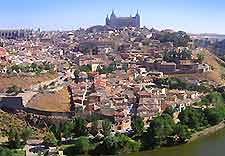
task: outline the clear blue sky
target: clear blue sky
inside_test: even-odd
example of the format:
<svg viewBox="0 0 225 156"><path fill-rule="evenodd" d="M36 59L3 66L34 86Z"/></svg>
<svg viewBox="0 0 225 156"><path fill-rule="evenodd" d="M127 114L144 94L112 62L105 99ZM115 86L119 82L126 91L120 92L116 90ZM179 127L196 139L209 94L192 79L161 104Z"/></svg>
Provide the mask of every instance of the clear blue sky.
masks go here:
<svg viewBox="0 0 225 156"><path fill-rule="evenodd" d="M106 15L111 13L112 9L114 9L117 15L125 16L134 15L137 9L140 9L141 21L142 26L152 27L160 29L168 28L178 30L183 30L188 32L201 33L207 32L210 33L218 33L225 34L225 0L1 0L0 5L0 29L13 28L39 28L46 30L76 29L80 27L86 27L99 24L104 24L104 22Z"/></svg>

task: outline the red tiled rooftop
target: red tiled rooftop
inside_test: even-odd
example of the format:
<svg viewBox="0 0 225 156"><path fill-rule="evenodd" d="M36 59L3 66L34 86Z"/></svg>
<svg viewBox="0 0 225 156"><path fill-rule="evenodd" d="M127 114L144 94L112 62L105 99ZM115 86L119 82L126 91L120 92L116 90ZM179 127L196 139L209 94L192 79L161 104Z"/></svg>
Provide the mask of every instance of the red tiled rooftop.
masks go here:
<svg viewBox="0 0 225 156"><path fill-rule="evenodd" d="M5 48L0 47L0 57L8 55L7 54L7 52Z"/></svg>

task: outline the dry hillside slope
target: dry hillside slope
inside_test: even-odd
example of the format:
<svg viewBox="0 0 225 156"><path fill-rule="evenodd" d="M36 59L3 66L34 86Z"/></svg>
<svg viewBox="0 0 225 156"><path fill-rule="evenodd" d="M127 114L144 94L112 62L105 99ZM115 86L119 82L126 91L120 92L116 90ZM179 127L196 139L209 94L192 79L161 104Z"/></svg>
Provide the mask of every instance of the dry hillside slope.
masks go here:
<svg viewBox="0 0 225 156"><path fill-rule="evenodd" d="M203 50L205 51L201 51L205 56L205 58L203 62L209 65L212 69L212 71L204 73L188 74L181 74L171 75L174 76L183 78L185 77L196 80L206 80L213 81L220 84L224 84L225 82L224 76L225 74L225 62L217 57L217 56L207 50ZM194 53L194 55L197 55L197 53Z"/></svg>

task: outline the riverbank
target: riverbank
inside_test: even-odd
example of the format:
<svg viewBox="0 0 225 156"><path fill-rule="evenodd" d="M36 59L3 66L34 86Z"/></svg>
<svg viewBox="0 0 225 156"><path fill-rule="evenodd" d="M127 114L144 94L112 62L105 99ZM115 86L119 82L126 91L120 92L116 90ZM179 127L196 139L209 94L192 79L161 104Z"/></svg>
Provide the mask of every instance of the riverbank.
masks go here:
<svg viewBox="0 0 225 156"><path fill-rule="evenodd" d="M180 145L171 147L163 147L158 149L152 150L143 151L134 153L125 154L124 156L224 156L225 154L225 129L223 129L216 131L217 132L209 135L203 136L196 140L190 143Z"/></svg>
<svg viewBox="0 0 225 156"><path fill-rule="evenodd" d="M196 140L197 139L203 136L205 136L216 132L217 131L221 130L221 129L225 128L225 124L223 120L221 123L220 121L220 123L216 125L205 129L201 131L197 132L193 134L192 135L188 142L189 143Z"/></svg>

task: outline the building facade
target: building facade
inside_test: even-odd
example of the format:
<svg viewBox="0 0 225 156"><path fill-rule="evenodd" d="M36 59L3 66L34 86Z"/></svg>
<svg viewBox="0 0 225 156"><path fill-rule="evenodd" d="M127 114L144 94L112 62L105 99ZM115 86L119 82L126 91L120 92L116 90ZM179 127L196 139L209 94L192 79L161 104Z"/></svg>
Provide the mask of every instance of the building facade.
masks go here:
<svg viewBox="0 0 225 156"><path fill-rule="evenodd" d="M107 14L106 21L106 25L114 28L132 27L136 27L139 28L140 26L140 16L138 12L137 13L134 17L130 16L131 17L117 17L114 12L113 10L112 13L110 17L110 19L108 15Z"/></svg>
<svg viewBox="0 0 225 156"><path fill-rule="evenodd" d="M26 30L23 29L19 30L0 30L0 38L9 39L13 39L24 38L29 36L32 35L32 30Z"/></svg>

